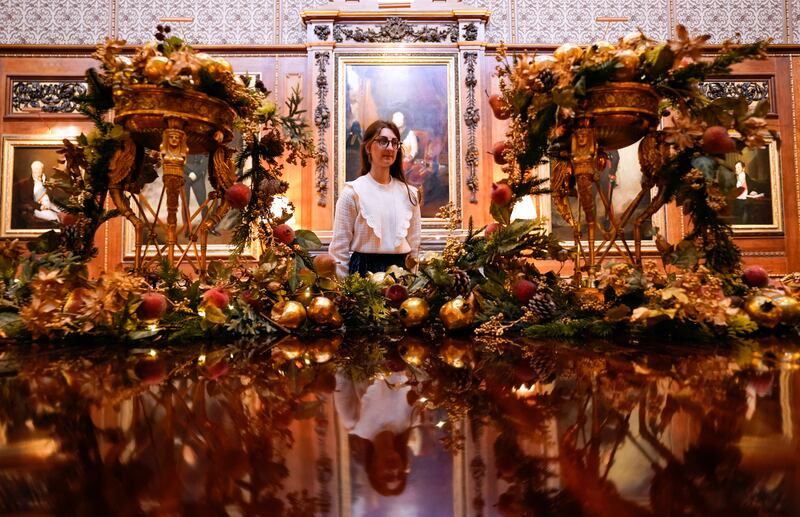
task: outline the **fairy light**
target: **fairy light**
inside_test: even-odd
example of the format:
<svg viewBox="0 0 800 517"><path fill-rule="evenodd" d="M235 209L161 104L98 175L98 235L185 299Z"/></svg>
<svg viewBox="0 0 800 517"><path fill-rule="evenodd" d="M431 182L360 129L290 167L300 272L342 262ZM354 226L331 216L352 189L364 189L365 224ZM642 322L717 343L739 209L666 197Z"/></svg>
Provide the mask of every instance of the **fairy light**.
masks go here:
<svg viewBox="0 0 800 517"><path fill-rule="evenodd" d="M198 316L202 317L200 318L205 318L206 314L206 313L205 309L201 308L200 307L197 311Z"/></svg>
<svg viewBox="0 0 800 517"><path fill-rule="evenodd" d="M156 357L157 355L157 353L155 349L150 349L150 352L149 350L148 355L152 357Z"/></svg>
<svg viewBox="0 0 800 517"><path fill-rule="evenodd" d="M154 323L152 323L147 326L148 331L155 332L159 330L158 324Z"/></svg>
<svg viewBox="0 0 800 517"><path fill-rule="evenodd" d="M204 364L206 360L206 355L204 354L200 354L202 355L199 355L197 360L198 362L198 364Z"/></svg>

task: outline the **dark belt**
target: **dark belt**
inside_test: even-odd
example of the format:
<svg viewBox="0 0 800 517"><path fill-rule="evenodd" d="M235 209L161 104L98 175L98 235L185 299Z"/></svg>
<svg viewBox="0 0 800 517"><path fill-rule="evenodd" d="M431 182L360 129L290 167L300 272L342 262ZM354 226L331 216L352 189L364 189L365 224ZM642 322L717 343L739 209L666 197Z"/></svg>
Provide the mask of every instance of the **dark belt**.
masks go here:
<svg viewBox="0 0 800 517"><path fill-rule="evenodd" d="M401 267L405 267L405 261L407 254L381 254L353 252L350 258L349 265L349 274L353 274L357 272L362 276L366 276L368 272L373 272L386 271L390 266L395 265Z"/></svg>

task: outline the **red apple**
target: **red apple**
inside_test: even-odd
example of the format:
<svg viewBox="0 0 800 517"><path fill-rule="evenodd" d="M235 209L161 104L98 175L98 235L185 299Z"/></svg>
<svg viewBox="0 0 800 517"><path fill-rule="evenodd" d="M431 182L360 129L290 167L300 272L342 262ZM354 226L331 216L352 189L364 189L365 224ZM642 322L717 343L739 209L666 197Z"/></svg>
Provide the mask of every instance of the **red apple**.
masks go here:
<svg viewBox="0 0 800 517"><path fill-rule="evenodd" d="M492 183L491 200L492 202L499 206L505 206L509 204L513 196L511 188L505 183Z"/></svg>
<svg viewBox="0 0 800 517"><path fill-rule="evenodd" d="M487 238L492 234L498 231L502 230L503 226L501 223L495 222L491 222L493 223L488 224L485 229L484 234Z"/></svg>
<svg viewBox="0 0 800 517"><path fill-rule="evenodd" d="M737 151L735 142L728 133L727 129L721 126L713 126L706 129L702 138L702 149L707 153L715 155L729 153Z"/></svg>
<svg viewBox="0 0 800 517"><path fill-rule="evenodd" d="M330 254L322 254L314 257L313 264L318 275L329 278L335 275L337 262Z"/></svg>
<svg viewBox="0 0 800 517"><path fill-rule="evenodd" d="M240 183L236 183L226 190L225 195L226 200L234 209L243 209L250 201L252 195L252 191L247 185Z"/></svg>
<svg viewBox="0 0 800 517"><path fill-rule="evenodd" d="M223 289L217 288L212 288L202 294L203 303L211 305L216 307L219 309L223 309L227 307L229 303L229 296Z"/></svg>
<svg viewBox="0 0 800 517"><path fill-rule="evenodd" d="M152 321L159 320L166 312L168 305L166 297L162 293L156 292L146 292L141 297L142 301L137 310L137 314L140 319L144 321Z"/></svg>
<svg viewBox="0 0 800 517"><path fill-rule="evenodd" d="M293 229L288 225L284 223L277 226L274 230L274 234L276 239L281 242L288 245L294 241L295 237L295 233Z"/></svg>
<svg viewBox="0 0 800 517"><path fill-rule="evenodd" d="M510 110L502 99L500 95L494 94L489 97L489 103L495 117L500 120L504 120L508 119L512 115Z"/></svg>
<svg viewBox="0 0 800 517"><path fill-rule="evenodd" d="M749 266L744 269L742 277L743 282L748 286L758 288L766 287L769 283L769 276L767 271L762 266Z"/></svg>
<svg viewBox="0 0 800 517"><path fill-rule="evenodd" d="M526 279L518 279L512 287L512 293L515 299L522 304L527 304L530 300L537 290L536 285L532 282Z"/></svg>
<svg viewBox="0 0 800 517"><path fill-rule="evenodd" d="M503 165L507 164L507 160L504 158L503 154L505 150L505 141L499 141L494 144L492 148L492 152L494 160L497 165Z"/></svg>
<svg viewBox="0 0 800 517"><path fill-rule="evenodd" d="M394 307L399 307L408 297L408 291L406 287L400 284L392 284L386 289L385 296L389 301L389 304Z"/></svg>

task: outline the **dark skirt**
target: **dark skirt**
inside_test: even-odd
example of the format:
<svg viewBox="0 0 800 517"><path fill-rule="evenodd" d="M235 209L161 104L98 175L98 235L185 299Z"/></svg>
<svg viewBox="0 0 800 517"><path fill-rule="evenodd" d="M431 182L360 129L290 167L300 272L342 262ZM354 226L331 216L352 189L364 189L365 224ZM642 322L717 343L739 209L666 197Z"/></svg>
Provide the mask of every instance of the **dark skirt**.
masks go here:
<svg viewBox="0 0 800 517"><path fill-rule="evenodd" d="M370 272L375 272L386 271L390 266L395 265L401 267L405 267L406 254L376 254L353 252L349 262L349 274L353 274L357 272L362 276L366 276Z"/></svg>

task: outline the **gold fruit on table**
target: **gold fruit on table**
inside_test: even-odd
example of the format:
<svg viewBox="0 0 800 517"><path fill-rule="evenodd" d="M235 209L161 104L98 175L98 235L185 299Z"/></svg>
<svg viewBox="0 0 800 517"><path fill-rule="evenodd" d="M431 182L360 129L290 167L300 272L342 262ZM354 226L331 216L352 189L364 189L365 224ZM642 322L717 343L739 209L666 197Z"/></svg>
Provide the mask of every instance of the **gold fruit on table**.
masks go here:
<svg viewBox="0 0 800 517"><path fill-rule="evenodd" d="M781 322L782 314L781 308L776 305L773 299L760 295L754 295L746 300L744 306L745 311L758 325L769 328L773 328Z"/></svg>
<svg viewBox="0 0 800 517"><path fill-rule="evenodd" d="M301 303L291 300L287 300L276 303L273 307L271 313L271 319L281 326L290 329L296 329L302 325L306 318L306 309Z"/></svg>
<svg viewBox="0 0 800 517"><path fill-rule="evenodd" d="M312 299L307 308L307 314L310 319L319 324L325 324L329 322L336 311L336 307L334 303L331 299L324 296L317 296Z"/></svg>
<svg viewBox="0 0 800 517"><path fill-rule="evenodd" d="M474 297L471 293L466 299L461 296L449 301L443 305L439 312L439 316L443 324L447 330L453 330L465 327L474 323L477 311L477 306Z"/></svg>
<svg viewBox="0 0 800 517"><path fill-rule="evenodd" d="M791 325L800 322L800 301L793 297L789 296L783 296L772 299L773 304L780 309L781 315L781 321L786 324Z"/></svg>
<svg viewBox="0 0 800 517"><path fill-rule="evenodd" d="M405 327L411 327L416 326L424 322L429 316L429 306L426 300L416 297L410 297L403 302L399 308L398 315L401 322Z"/></svg>

